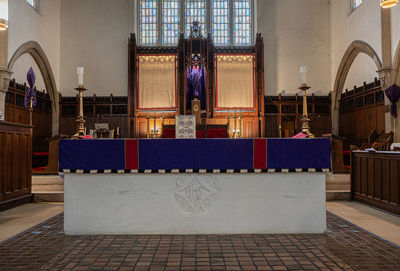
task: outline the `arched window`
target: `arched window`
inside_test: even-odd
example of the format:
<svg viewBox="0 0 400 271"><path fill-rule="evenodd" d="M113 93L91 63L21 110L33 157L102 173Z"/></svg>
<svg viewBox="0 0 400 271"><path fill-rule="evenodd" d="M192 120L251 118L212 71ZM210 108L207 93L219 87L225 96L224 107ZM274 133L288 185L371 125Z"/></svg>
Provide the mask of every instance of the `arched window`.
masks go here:
<svg viewBox="0 0 400 271"><path fill-rule="evenodd" d="M33 8L37 11L39 11L39 0L26 0L27 3Z"/></svg>
<svg viewBox="0 0 400 271"><path fill-rule="evenodd" d="M351 11L355 10L357 8L362 4L363 0L350 0L351 2L350 1L351 7Z"/></svg>
<svg viewBox="0 0 400 271"><path fill-rule="evenodd" d="M207 36L207 33L211 33L215 45L220 46L247 46L253 44L253 28L254 0L138 0L139 4L138 20L139 30L139 44L147 46L173 46L178 43L179 33L184 33L186 37L190 35L190 27L194 21L198 21L200 25L203 36Z"/></svg>

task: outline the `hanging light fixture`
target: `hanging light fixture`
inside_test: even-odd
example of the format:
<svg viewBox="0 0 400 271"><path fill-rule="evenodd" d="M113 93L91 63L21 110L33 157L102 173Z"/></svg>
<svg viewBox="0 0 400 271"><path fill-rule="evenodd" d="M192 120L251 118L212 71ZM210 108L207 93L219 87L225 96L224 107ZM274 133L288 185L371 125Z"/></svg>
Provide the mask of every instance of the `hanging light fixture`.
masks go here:
<svg viewBox="0 0 400 271"><path fill-rule="evenodd" d="M8 0L0 0L0 31L3 31L7 29L8 27Z"/></svg>
<svg viewBox="0 0 400 271"><path fill-rule="evenodd" d="M397 5L399 1L397 0L380 0L380 6L383 8L389 8L393 7Z"/></svg>

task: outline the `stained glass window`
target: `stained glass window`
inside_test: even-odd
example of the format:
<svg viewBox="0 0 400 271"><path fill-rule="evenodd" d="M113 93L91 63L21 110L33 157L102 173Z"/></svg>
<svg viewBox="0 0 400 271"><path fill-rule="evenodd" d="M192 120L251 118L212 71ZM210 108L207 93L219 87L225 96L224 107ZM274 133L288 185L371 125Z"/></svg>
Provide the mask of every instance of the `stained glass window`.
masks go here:
<svg viewBox="0 0 400 271"><path fill-rule="evenodd" d="M351 0L351 2L352 10L356 9L358 7L362 4L363 0Z"/></svg>
<svg viewBox="0 0 400 271"><path fill-rule="evenodd" d="M188 36L190 35L190 31L192 24L194 21L198 21L200 26L201 26L201 32L205 37L206 35L207 30L206 19L206 0L186 0L185 11L186 22L185 31L185 35Z"/></svg>
<svg viewBox="0 0 400 271"><path fill-rule="evenodd" d="M180 0L163 0L162 3L162 43L165 45L177 45L179 36L180 6Z"/></svg>
<svg viewBox="0 0 400 271"><path fill-rule="evenodd" d="M233 0L233 45L251 45L252 29L252 0Z"/></svg>
<svg viewBox="0 0 400 271"><path fill-rule="evenodd" d="M27 3L32 7L37 10L39 9L39 0L26 0Z"/></svg>
<svg viewBox="0 0 400 271"><path fill-rule="evenodd" d="M140 12L139 16L140 20L140 44L145 45L153 45L158 43L158 30L157 26L158 22L158 0L140 0Z"/></svg>
<svg viewBox="0 0 400 271"><path fill-rule="evenodd" d="M248 46L252 44L253 26L253 4L255 0L138 0L139 16L138 15L139 37L139 44L144 45L154 45L158 46L162 45L173 46L177 45L180 33L184 31L185 37L190 36L191 26L194 21L198 21L200 25L202 35L206 37L207 33L211 33L215 45L220 46L232 45L241 46ZM362 0L350 0L355 3L361 4ZM32 3L40 0L25 0Z"/></svg>
<svg viewBox="0 0 400 271"><path fill-rule="evenodd" d="M229 36L229 0L213 0L211 8L212 8L212 34L213 40L216 45L229 45L230 41Z"/></svg>

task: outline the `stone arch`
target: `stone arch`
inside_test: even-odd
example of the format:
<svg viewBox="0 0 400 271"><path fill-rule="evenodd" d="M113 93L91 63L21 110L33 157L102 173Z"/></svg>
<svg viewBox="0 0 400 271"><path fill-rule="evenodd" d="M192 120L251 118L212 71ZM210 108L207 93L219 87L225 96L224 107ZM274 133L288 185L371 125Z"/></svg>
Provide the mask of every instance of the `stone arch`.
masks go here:
<svg viewBox="0 0 400 271"><path fill-rule="evenodd" d="M396 51L393 64L393 82L391 82L400 86L400 40L399 42Z"/></svg>
<svg viewBox="0 0 400 271"><path fill-rule="evenodd" d="M399 87L400 85L400 40L399 42L396 51L393 63L392 84L397 84ZM400 138L400 135L399 128L396 128L395 133L395 142L399 142ZM400 118L395 119L393 120L396 121L396 127L400 127ZM398 102L397 105L399 112L400 110L400 102ZM391 115L390 118L391 118L390 125L393 125L392 119ZM391 127L394 128L394 127L395 126Z"/></svg>
<svg viewBox="0 0 400 271"><path fill-rule="evenodd" d="M334 85L332 99L332 133L338 134L339 130L339 102L341 94L343 90L346 79L350 69L354 61L358 54L363 53L371 57L375 64L377 69L377 71L382 69L382 64L378 56L372 47L364 41L357 40L353 41L347 49L342 59L337 72Z"/></svg>
<svg viewBox="0 0 400 271"><path fill-rule="evenodd" d="M39 43L35 41L30 41L23 44L19 47L11 58L8 65L8 70L12 71L13 68L16 62L22 55L26 54L30 54L33 58L38 66L44 81L45 87L50 96L52 103L52 134L54 135L58 134L59 128L59 97L55 80L52 69L47 57Z"/></svg>

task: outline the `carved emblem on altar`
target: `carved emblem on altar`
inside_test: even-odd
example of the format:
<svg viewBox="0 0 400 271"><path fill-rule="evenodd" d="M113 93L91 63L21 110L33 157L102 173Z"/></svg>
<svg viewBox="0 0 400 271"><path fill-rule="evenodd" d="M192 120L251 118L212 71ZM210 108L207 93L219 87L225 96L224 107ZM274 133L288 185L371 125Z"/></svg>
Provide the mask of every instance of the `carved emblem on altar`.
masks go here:
<svg viewBox="0 0 400 271"><path fill-rule="evenodd" d="M176 138L181 139L191 139L196 138L196 119L194 115L178 115L180 116L176 116L175 120L176 130Z"/></svg>
<svg viewBox="0 0 400 271"><path fill-rule="evenodd" d="M188 212L195 213L204 212L211 208L215 206L218 198L220 194L219 186L217 180L212 175L208 175L188 177L186 174L177 178L174 190L174 195L178 206L184 210Z"/></svg>

